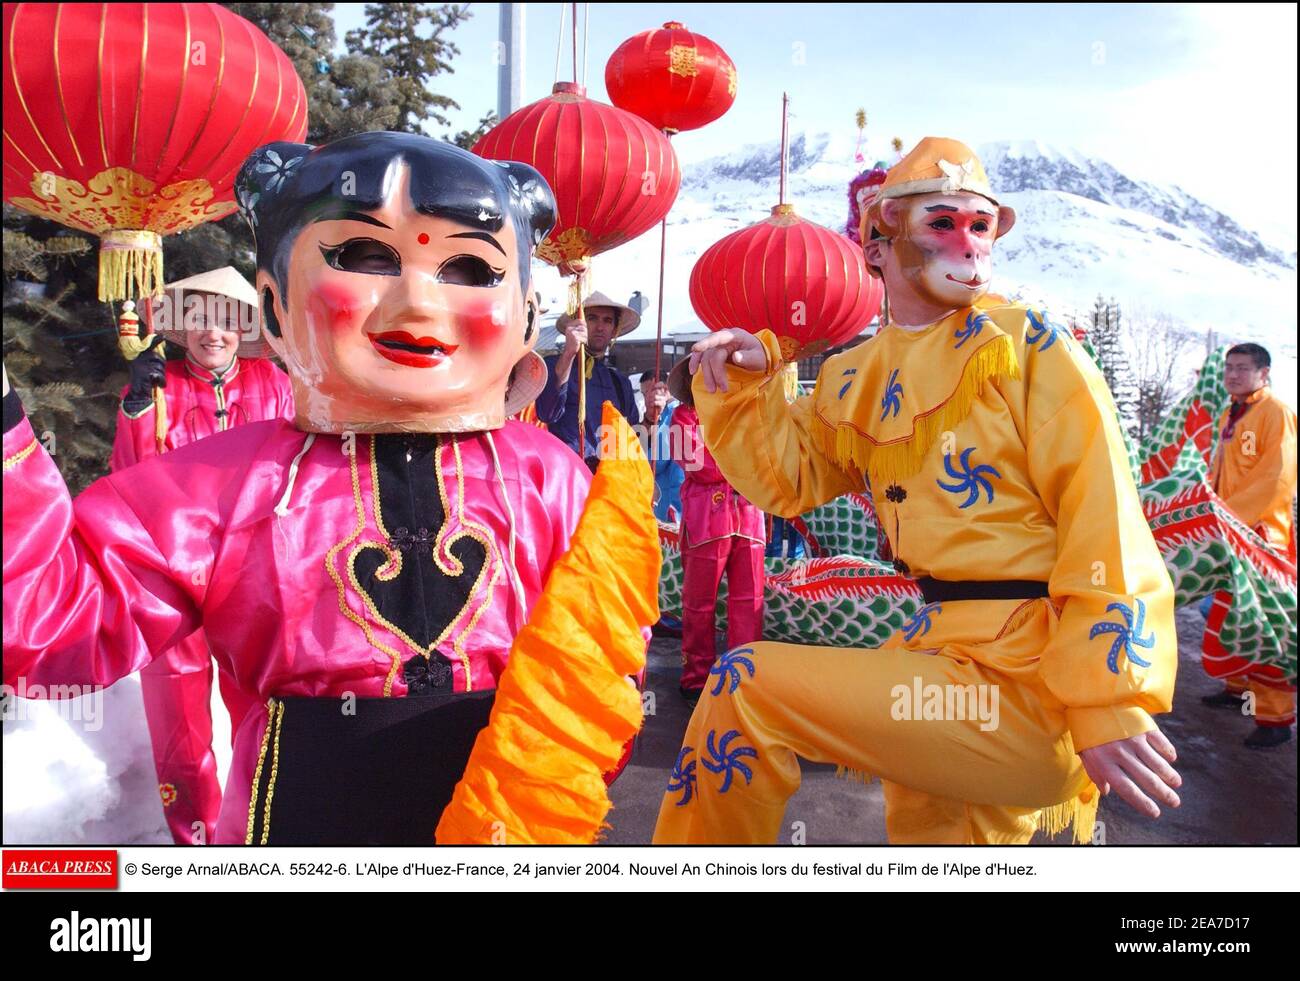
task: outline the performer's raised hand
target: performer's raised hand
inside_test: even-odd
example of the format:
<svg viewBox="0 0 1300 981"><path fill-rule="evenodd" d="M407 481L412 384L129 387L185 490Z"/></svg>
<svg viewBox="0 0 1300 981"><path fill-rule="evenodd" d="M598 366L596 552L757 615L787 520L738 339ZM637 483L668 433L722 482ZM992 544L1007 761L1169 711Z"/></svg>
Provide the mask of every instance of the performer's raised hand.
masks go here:
<svg viewBox="0 0 1300 981"><path fill-rule="evenodd" d="M1181 778L1171 765L1177 758L1175 748L1158 728L1141 734L1083 750L1079 754L1086 771L1103 796L1113 790L1135 809L1151 818L1158 818L1161 814L1157 801L1169 807L1180 807L1180 799L1173 789L1181 786Z"/></svg>
<svg viewBox="0 0 1300 981"><path fill-rule="evenodd" d="M689 359L689 369L692 375L702 370L706 390L711 393L728 390L725 367L729 363L748 371L760 372L767 370L767 354L762 344L755 335L737 327L717 332L695 344Z"/></svg>
<svg viewBox="0 0 1300 981"><path fill-rule="evenodd" d="M159 334L148 348L130 362L130 394L152 398L152 388L156 386L165 387L166 383L165 370L165 360L161 352L164 339Z"/></svg>

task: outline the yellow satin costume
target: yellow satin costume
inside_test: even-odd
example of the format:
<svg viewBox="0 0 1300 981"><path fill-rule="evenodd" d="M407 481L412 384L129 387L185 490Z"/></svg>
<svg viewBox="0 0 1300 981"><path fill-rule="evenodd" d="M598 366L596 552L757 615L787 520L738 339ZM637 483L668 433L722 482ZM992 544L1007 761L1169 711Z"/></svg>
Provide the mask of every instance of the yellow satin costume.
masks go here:
<svg viewBox="0 0 1300 981"><path fill-rule="evenodd" d="M1249 407L1237 420L1232 438L1226 442L1219 438L1210 473L1211 485L1224 503L1240 520L1285 554L1293 554L1292 506L1297 484L1297 415L1266 386L1244 399ZM1296 694L1239 676L1226 679L1226 690L1239 695L1250 689L1255 696L1254 717L1258 724L1279 727L1293 724L1296 717ZM1227 409L1218 420L1216 433L1222 433L1229 422Z"/></svg>
<svg viewBox="0 0 1300 981"><path fill-rule="evenodd" d="M814 393L787 406L780 380L781 352L771 332L759 333L769 360L764 373L727 366L728 391L709 394L698 377L693 388L706 443L733 486L765 511L793 517L848 491L869 490L898 561L911 575L947 581L1028 580L1047 583L1050 598L946 601L927 605L881 648L856 650L764 643L726 653L716 662L670 778L654 837L656 843L773 843L780 837L786 802L800 784L797 756L883 779L889 839L896 843L1024 843L1041 827L1052 834L1073 826L1076 841L1090 841L1098 798L1077 751L1152 730L1152 715L1170 710L1177 659L1172 584L1142 513L1110 393L1100 373L1070 334L1037 312L990 297L917 332L887 325L875 339L825 361ZM947 692L946 711L932 713L913 696L919 692ZM978 697L998 707L991 717L969 710Z"/></svg>

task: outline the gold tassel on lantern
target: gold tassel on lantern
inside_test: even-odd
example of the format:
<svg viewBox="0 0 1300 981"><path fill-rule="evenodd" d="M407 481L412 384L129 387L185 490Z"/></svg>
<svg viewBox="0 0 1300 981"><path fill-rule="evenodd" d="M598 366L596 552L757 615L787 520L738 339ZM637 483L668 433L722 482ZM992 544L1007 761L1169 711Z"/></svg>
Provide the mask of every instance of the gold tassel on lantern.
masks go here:
<svg viewBox="0 0 1300 981"><path fill-rule="evenodd" d="M161 235L147 230L111 230L102 234L100 243L98 297L102 301L123 300L130 296L150 296L162 290L163 282L163 261Z"/></svg>

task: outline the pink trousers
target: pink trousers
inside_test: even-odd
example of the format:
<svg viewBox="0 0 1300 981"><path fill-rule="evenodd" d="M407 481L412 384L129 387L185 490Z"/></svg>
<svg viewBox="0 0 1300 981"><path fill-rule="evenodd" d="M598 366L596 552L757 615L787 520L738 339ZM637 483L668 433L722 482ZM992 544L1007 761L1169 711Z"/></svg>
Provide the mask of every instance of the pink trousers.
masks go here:
<svg viewBox="0 0 1300 981"><path fill-rule="evenodd" d="M709 671L717 656L715 648L715 612L720 582L725 571L728 587L727 610L728 646L735 648L761 639L763 622L763 592L764 586L763 543L736 535L690 547L683 551L683 667L680 684L684 690L700 690L705 686Z"/></svg>

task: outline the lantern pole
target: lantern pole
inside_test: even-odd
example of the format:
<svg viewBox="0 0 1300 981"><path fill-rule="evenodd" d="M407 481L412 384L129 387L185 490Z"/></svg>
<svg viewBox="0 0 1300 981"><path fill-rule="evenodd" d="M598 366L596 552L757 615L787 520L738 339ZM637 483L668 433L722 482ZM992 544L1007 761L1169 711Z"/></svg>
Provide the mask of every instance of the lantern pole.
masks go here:
<svg viewBox="0 0 1300 981"><path fill-rule="evenodd" d="M524 77L524 41L526 3L502 3L499 7L499 31L498 52L501 60L498 69L497 117L502 121L522 105Z"/></svg>
<svg viewBox="0 0 1300 981"><path fill-rule="evenodd" d="M578 67L578 2L571 3L572 39L573 77L575 84L579 84Z"/></svg>
<svg viewBox="0 0 1300 981"><path fill-rule="evenodd" d="M788 104L789 100L788 93L783 93L782 108L781 145L780 150L780 175L779 204L784 205L786 200L787 163L788 143Z"/></svg>
<svg viewBox="0 0 1300 981"><path fill-rule="evenodd" d="M667 214L661 222L661 243L657 306L656 347L654 365L654 385L658 386L661 367L665 272L666 260L666 240ZM649 438L650 460L653 470L658 461L658 429L660 420L657 416L648 430ZM665 129L665 135L670 137Z"/></svg>
<svg viewBox="0 0 1300 981"><path fill-rule="evenodd" d="M579 440L579 455L585 459L586 442L585 437L587 405L586 394L587 344L579 344L577 356L579 375L579 399L577 424ZM571 25L573 77L575 86L579 84L578 67L578 3L574 1L571 5ZM585 314L583 308L582 283L583 275L575 272L574 289L577 304L576 315L585 325Z"/></svg>

